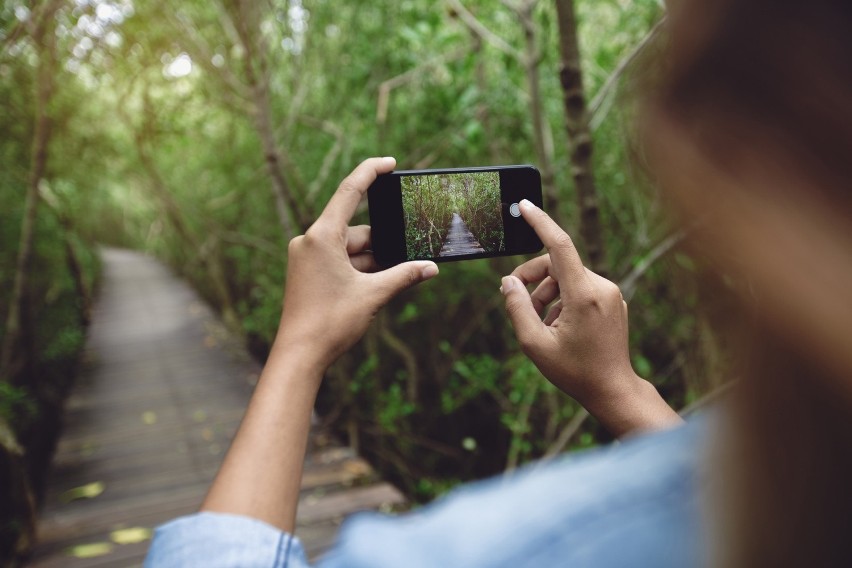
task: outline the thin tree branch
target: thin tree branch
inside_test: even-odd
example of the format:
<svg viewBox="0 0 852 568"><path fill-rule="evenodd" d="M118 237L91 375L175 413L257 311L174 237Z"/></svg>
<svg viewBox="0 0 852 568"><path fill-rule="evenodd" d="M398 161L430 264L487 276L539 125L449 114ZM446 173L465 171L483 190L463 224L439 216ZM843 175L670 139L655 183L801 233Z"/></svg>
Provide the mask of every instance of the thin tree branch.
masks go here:
<svg viewBox="0 0 852 568"><path fill-rule="evenodd" d="M619 283L620 288L625 301L629 301L635 293L638 281L653 265L656 261L667 253L685 238L688 232L687 230L683 229L674 232L668 236L655 246Z"/></svg>
<svg viewBox="0 0 852 568"><path fill-rule="evenodd" d="M18 22L11 30L7 35L3 37L2 42L0 45L0 54L5 54L8 48L16 42L19 38L21 34L25 31L25 27L23 22Z"/></svg>
<svg viewBox="0 0 852 568"><path fill-rule="evenodd" d="M420 380L417 359L414 352L407 343L394 334L387 322L386 316L381 316L377 322L380 330L380 336L384 343L402 359L408 374L406 393L407 402L416 403L418 398L419 384Z"/></svg>
<svg viewBox="0 0 852 568"><path fill-rule="evenodd" d="M166 16L181 33L181 46L188 51L193 60L210 73L213 77L217 77L240 101L247 102L251 100L251 94L245 84L233 74L227 66L217 67L212 64L212 52L198 33L196 28L186 16L173 9L166 9Z"/></svg>
<svg viewBox="0 0 852 568"><path fill-rule="evenodd" d="M452 458L458 460L466 457L463 451L455 447L433 440L426 436L422 436L409 432L397 432L395 436L408 439L414 444ZM377 423L373 422L363 427L363 432L377 436L387 435L387 430Z"/></svg>
<svg viewBox="0 0 852 568"><path fill-rule="evenodd" d="M219 234L219 239L224 242L242 246L246 246L263 253L273 259L279 260L285 252L282 249L269 241L262 238L234 231L227 231Z"/></svg>
<svg viewBox="0 0 852 568"><path fill-rule="evenodd" d="M603 106L615 89L622 75L659 33L666 21L665 14L646 34L640 41L627 55L622 58L595 95L589 104L590 126L593 131L602 123L610 106Z"/></svg>
<svg viewBox="0 0 852 568"><path fill-rule="evenodd" d="M92 296L83 276L83 271L71 237L74 230L72 221L65 212L58 198L46 182L42 180L38 189L42 201L52 212L62 228L62 238L66 253L66 259L70 275L75 286L76 292L81 304L81 323L84 327L88 325L91 318Z"/></svg>
<svg viewBox="0 0 852 568"><path fill-rule="evenodd" d="M384 125L386 121L390 93L392 90L419 78L424 70L455 61L466 55L471 50L467 45L450 53L437 56L399 75L393 77L384 81L379 85L376 120L379 125Z"/></svg>
<svg viewBox="0 0 852 568"><path fill-rule="evenodd" d="M529 425L529 417L536 394L540 386L540 381L532 381L528 387L524 398L517 415L518 422L525 428ZM520 458L520 444L523 438L523 429L519 432L514 432L512 442L510 447L504 474L506 476L511 476L513 471L516 469Z"/></svg>
<svg viewBox="0 0 852 568"><path fill-rule="evenodd" d="M572 418L562 431L554 442L547 450L542 458L538 463L542 464L550 460L564 449L589 417L589 413L585 408L581 408Z"/></svg>
<svg viewBox="0 0 852 568"><path fill-rule="evenodd" d="M306 195L306 201L310 203L327 181L334 163L340 154L345 140L345 133L342 128L328 120L322 120L308 116L300 116L299 120L309 125L320 129L330 135L334 138L334 142L324 157L319 170L317 174L309 185Z"/></svg>
<svg viewBox="0 0 852 568"><path fill-rule="evenodd" d="M414 169L424 169L430 167L452 143L452 138L446 137L430 152L420 158L414 160Z"/></svg>
<svg viewBox="0 0 852 568"><path fill-rule="evenodd" d="M297 119L303 119L299 114L306 98L310 91L308 83L304 78L300 78L288 104L288 112L278 131L280 138L285 134L293 132L293 126Z"/></svg>
<svg viewBox="0 0 852 568"><path fill-rule="evenodd" d="M457 13L462 22L482 39L505 54L509 55L519 61L523 61L523 55L495 33L490 30L483 24L458 0L446 0L446 4Z"/></svg>

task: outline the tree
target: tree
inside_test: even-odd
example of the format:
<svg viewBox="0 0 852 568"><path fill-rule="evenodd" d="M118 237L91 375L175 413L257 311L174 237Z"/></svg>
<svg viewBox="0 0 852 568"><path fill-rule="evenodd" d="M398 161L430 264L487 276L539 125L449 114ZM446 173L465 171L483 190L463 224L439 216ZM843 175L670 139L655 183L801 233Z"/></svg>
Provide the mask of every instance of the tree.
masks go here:
<svg viewBox="0 0 852 568"><path fill-rule="evenodd" d="M217 0L212 6L220 23L219 38L229 38L242 64L242 78L225 65L218 67L211 64L215 50L211 49L196 28L197 22L191 20L179 10L173 10L171 4L166 4L167 10L177 13L171 18L183 46L212 76L219 76L229 101L235 100L238 108L251 118L262 146L264 159L283 236L285 241L306 230L312 222L312 216L300 198L305 194L304 188L294 185L288 178L287 169L292 176L296 175L295 168L288 154L277 142L270 89L272 80L269 59L271 49L261 25L269 16L264 11L267 5L245 0L233 0L220 5Z"/></svg>
<svg viewBox="0 0 852 568"><path fill-rule="evenodd" d="M593 159L593 142L589 125L579 47L576 16L573 0L556 0L559 27L561 66L559 74L562 88L565 113L565 125L570 155L570 166L575 188L580 221L580 239L587 256L591 270L606 278L609 273L608 262L606 257L605 242L600 217L599 199L595 181Z"/></svg>
<svg viewBox="0 0 852 568"><path fill-rule="evenodd" d="M34 119L30 169L25 194L25 205L13 282L0 353L0 381L9 381L16 372L16 364L35 360L31 338L21 341L27 310L27 295L34 248L35 228L39 202L39 188L45 177L51 132L51 108L56 70L55 14L62 4L61 0L49 0L36 5L23 25L29 40L29 45L36 57L34 91ZM10 552L15 556L25 554L34 543L36 528L35 498L24 459L25 451L19 444L15 433L2 415L0 418L0 502L15 512L20 524L17 533L0 535L0 551L4 556Z"/></svg>
<svg viewBox="0 0 852 568"><path fill-rule="evenodd" d="M541 175L545 206L560 224L564 222L559 204L559 194L555 177L552 139L545 114L539 69L542 61L542 50L539 44L537 25L532 17L539 0L502 1L513 12L521 26L524 38L523 52L516 49L484 25L458 0L446 0L453 11L475 36L495 47L500 51L516 60L524 70L527 86L529 116L532 123L532 138Z"/></svg>
<svg viewBox="0 0 852 568"><path fill-rule="evenodd" d="M56 71L55 15L61 4L61 0L50 0L37 5L26 25L31 45L37 58L34 100L34 134L32 139L30 173L25 195L25 209L21 227L14 281L8 308L2 345L0 349L0 381L12 375L16 349L20 347L22 320L26 300L25 296L32 259L34 231L39 201L39 187L44 178L47 164L51 130L50 104L54 93L54 78Z"/></svg>

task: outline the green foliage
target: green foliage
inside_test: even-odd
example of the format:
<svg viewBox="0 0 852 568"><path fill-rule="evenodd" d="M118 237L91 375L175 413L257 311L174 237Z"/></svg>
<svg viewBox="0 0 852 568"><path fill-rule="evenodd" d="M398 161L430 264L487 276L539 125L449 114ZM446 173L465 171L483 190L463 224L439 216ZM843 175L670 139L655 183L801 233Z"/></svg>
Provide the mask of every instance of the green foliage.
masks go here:
<svg viewBox="0 0 852 568"><path fill-rule="evenodd" d="M29 424L33 418L37 415L37 404L24 387L17 387L5 382L0 382L0 418L11 424Z"/></svg>
<svg viewBox="0 0 852 568"><path fill-rule="evenodd" d="M522 62L487 42L479 42L443 3L421 0L358 2L319 0L258 4L259 21L250 34L266 57L262 62L240 44L232 22L246 22L234 12L241 3L111 3L122 15L107 23L97 18L99 1L64 5L58 15L58 58L53 131L47 182L71 221L71 236L91 290L96 266L90 242L143 249L168 262L220 310L229 301L254 352L265 354L278 326L286 267L286 243L270 181L268 156L258 129L258 107L248 73L268 71L269 126L280 153L282 175L299 206L316 218L338 183L363 157L394 154L401 169L536 162L527 81ZM363 341L330 371L317 405L320 413L335 416L340 435L357 432L361 450L384 474L417 499L427 499L461 481L491 475L546 453L578 412L578 405L555 391L520 352L506 318L498 289L500 278L525 259L503 258L444 265L438 278L393 300ZM645 274L630 306L633 361L677 407L708 390L696 371L717 355L696 331L702 322L695 313L700 274L687 255L662 258ZM630 163L631 107L610 95L594 118L595 165L610 264L615 279L627 274L670 231L658 198ZM32 141L33 50L25 41L14 43L0 57L0 132L0 279L5 285L12 277ZM83 342L77 297L67 273L62 226L49 210L41 208L31 294L38 352L54 373ZM459 213L483 248L502 249L498 180L487 180L464 196L458 183L450 194L433 179L404 194L411 258L437 256L454 211ZM585 85L589 99L661 15L659 1L584 0L577 3ZM539 2L534 17L540 53L541 100L554 157L561 211L568 220L576 217L563 120L555 13L552 3ZM481 23L517 51L524 51L524 32L511 10L496 1L464 0ZM566 449L585 447L608 439L591 420L570 439ZM16 24L13 4L6 2L0 10L4 33ZM175 73L172 65L182 54L193 62L187 73ZM5 310L9 285L0 288L0 316ZM367 222L362 208L352 223ZM32 382L54 381L45 372Z"/></svg>
<svg viewBox="0 0 852 568"><path fill-rule="evenodd" d="M401 371L397 373L397 381L393 382L387 389L384 389L376 394L378 401L378 407L377 422L384 432L391 435L398 433L400 422L412 414L416 411L416 406L414 402L406 400L403 389L403 382L405 378L404 372Z"/></svg>
<svg viewBox="0 0 852 568"><path fill-rule="evenodd" d="M417 259L437 257L449 230L453 211L452 198L449 194L449 189L441 184L442 177L434 176L406 176L401 179L407 259Z"/></svg>
<svg viewBox="0 0 852 568"><path fill-rule="evenodd" d="M17 539L30 530L27 499L39 496L59 428L64 398L72 381L83 344L89 299L94 290L99 265L91 242L82 237L84 232L70 220L83 210L93 224L108 221L96 219L101 207L89 190L100 186L95 172L108 155L99 133L74 121L83 108L100 119L84 87L61 65L52 66L52 57L28 35L36 26L24 21L45 6L37 4L31 9L18 2L5 2L0 5L0 97L4 101L0 111L0 231L0 343L14 339L11 360L0 378L0 420L11 428L17 443L26 451L21 459L9 459L6 448L0 449L5 484L0 493L0 563L16 565L13 552L21 552ZM41 195L51 197L39 200L34 224L32 254L22 272L18 264L27 189L32 186L35 160L33 141L36 123L45 117L36 113L46 111L54 144L44 149L48 165L37 186ZM46 107L39 111L37 85L45 85L38 72L39 64L50 72L56 88ZM57 14L57 44L64 62L68 33L62 36L58 28L70 16L71 8ZM18 325L7 329L7 321L13 301L19 312ZM14 283L24 273L22 297L13 297Z"/></svg>
<svg viewBox="0 0 852 568"><path fill-rule="evenodd" d="M441 390L441 410L446 414L450 414L460 409L467 403L491 391L495 391L500 384L503 371L501 363L488 354L469 354L454 363L452 367L452 374L448 382L448 388Z"/></svg>

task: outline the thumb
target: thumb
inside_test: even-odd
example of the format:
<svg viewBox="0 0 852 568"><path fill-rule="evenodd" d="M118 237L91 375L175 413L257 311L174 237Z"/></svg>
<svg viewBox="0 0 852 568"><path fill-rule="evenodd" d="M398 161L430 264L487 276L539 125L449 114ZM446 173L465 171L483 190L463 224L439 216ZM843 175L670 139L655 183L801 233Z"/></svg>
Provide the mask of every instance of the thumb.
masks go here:
<svg viewBox="0 0 852 568"><path fill-rule="evenodd" d="M434 262L426 261L416 261L403 263L374 274L374 277L379 281L380 287L384 296L381 303L383 304L402 291L419 283L429 279L438 274L438 267Z"/></svg>
<svg viewBox="0 0 852 568"><path fill-rule="evenodd" d="M538 345L538 337L543 326L542 322L532 303L530 295L523 283L516 276L507 276L502 279L501 291L504 295L506 303L506 309L519 342L526 352L526 346Z"/></svg>

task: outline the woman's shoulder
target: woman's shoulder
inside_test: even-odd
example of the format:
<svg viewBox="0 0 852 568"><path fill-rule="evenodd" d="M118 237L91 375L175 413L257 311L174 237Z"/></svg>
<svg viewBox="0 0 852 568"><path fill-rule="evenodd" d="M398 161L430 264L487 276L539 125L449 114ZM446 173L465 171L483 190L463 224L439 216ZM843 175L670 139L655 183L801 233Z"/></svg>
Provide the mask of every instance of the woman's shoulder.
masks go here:
<svg viewBox="0 0 852 568"><path fill-rule="evenodd" d="M369 513L356 516L345 524L338 544L325 560L331 566L448 566L491 567L550 566L679 566L700 565L703 556L698 498L698 470L705 441L706 420L700 418L674 429L642 435L609 447L577 453L548 464L532 464L512 475L465 486L419 511L394 518Z"/></svg>

